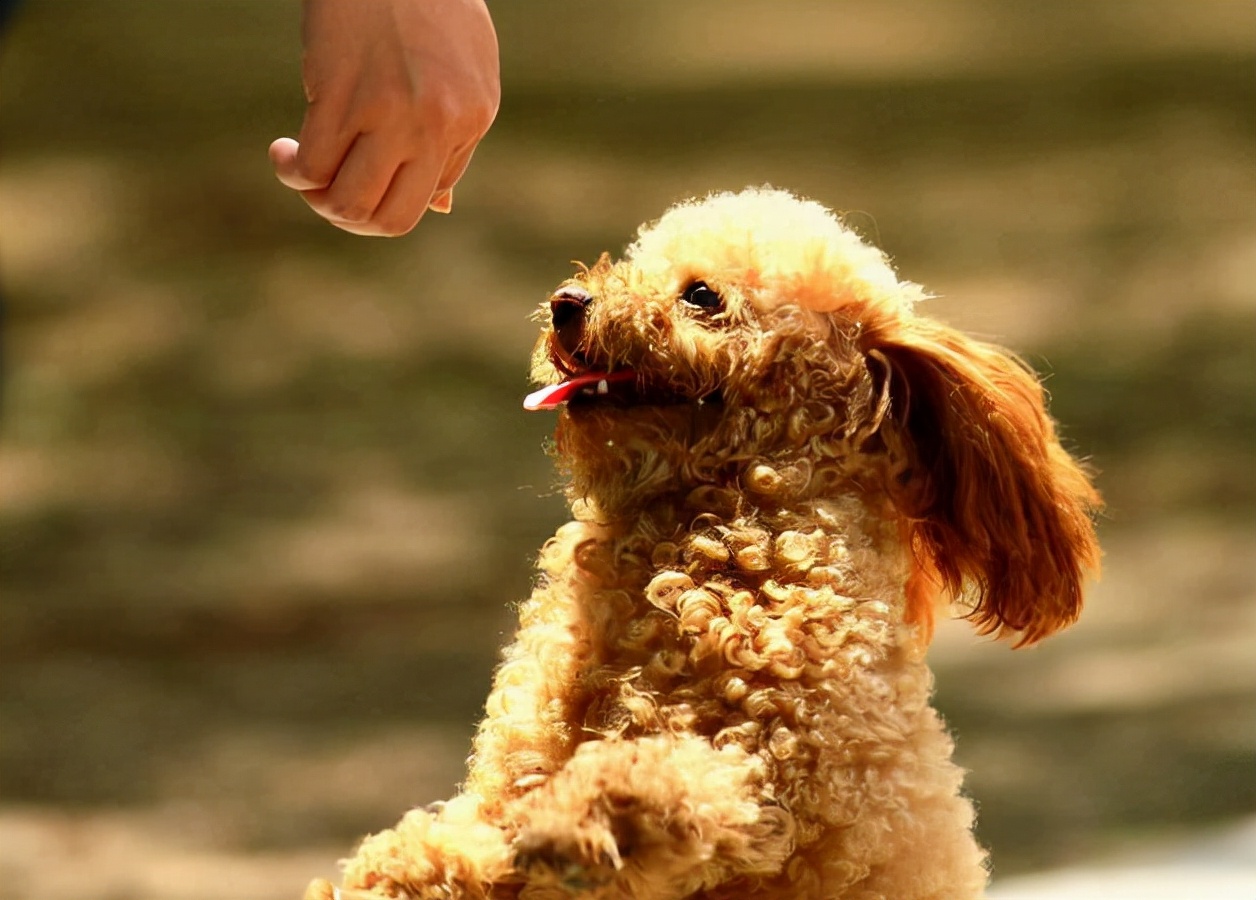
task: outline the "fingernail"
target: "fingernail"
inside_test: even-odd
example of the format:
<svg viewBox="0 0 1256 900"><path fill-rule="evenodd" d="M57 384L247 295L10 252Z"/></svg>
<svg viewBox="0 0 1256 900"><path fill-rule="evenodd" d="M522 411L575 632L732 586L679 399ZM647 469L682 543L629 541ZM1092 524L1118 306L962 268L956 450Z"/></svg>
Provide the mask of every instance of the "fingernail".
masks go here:
<svg viewBox="0 0 1256 900"><path fill-rule="evenodd" d="M452 208L452 190L447 190L433 198L428 207L431 211L439 213L446 214L450 212Z"/></svg>

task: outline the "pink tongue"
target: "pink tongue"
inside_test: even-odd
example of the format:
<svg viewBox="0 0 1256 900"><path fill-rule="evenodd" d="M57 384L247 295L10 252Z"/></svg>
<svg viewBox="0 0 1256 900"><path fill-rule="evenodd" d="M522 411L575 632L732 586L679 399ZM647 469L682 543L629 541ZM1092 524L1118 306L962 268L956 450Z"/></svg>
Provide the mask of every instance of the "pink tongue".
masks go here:
<svg viewBox="0 0 1256 900"><path fill-rule="evenodd" d="M608 392L605 390L599 390L599 386L605 382L608 390L611 384L635 380L635 372L625 369L610 373L591 373L575 376L558 384L542 388L528 395L524 400L523 405L526 410L532 411L553 409L562 403L584 392L589 392L595 394Z"/></svg>

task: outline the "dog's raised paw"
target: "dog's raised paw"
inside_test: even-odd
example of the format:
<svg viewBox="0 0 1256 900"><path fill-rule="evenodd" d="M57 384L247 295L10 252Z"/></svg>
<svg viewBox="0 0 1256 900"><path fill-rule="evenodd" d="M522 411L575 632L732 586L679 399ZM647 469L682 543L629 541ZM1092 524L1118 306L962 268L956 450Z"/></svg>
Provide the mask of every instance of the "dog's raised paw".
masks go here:
<svg viewBox="0 0 1256 900"><path fill-rule="evenodd" d="M620 855L609 833L597 834L561 835L532 830L520 834L514 845L514 867L530 881L555 885L572 894L588 893L604 886L613 880L622 865Z"/></svg>

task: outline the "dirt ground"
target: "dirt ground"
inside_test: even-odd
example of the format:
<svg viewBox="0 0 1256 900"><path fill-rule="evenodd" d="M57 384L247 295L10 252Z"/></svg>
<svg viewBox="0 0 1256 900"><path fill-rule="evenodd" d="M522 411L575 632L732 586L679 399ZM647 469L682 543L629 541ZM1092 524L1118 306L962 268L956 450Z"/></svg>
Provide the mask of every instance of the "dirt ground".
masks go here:
<svg viewBox="0 0 1256 900"><path fill-rule="evenodd" d="M563 2L497 3L506 102L446 218L433 217L403 241L371 241L334 232L272 181L264 148L300 121L297 0L28 0L0 48L0 281L6 307L0 475L0 900L294 898L365 833L453 790L510 611L529 586L529 558L564 515L542 447L551 419L521 411L533 305L580 260L622 247L636 226L682 196L770 181L826 201L892 254L902 273L936 291L935 315L1019 349L1045 373L1067 440L1102 471L1106 570L1079 625L1035 650L1011 652L949 622L933 648L939 703L955 731L999 878L1135 853L1222 829L1256 814L1256 6L1239 0L1081 4L1013 2Z"/></svg>

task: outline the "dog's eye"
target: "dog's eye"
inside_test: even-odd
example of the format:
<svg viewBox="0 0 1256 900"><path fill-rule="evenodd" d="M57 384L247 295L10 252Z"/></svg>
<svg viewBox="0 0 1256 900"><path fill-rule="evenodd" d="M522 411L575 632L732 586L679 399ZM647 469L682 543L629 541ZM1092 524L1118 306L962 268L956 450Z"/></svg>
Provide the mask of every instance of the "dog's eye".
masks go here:
<svg viewBox="0 0 1256 900"><path fill-rule="evenodd" d="M723 303L721 296L704 282L700 281L695 281L684 290L681 296L682 301L692 306L707 310L719 309Z"/></svg>

